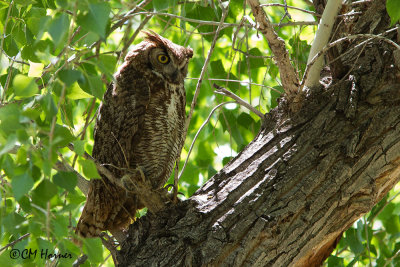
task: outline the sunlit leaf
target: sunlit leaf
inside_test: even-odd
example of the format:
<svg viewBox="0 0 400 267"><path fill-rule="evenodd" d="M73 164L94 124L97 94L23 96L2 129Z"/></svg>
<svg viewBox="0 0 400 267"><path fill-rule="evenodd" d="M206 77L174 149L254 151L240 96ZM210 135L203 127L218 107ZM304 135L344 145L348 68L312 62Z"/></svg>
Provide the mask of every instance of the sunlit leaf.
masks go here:
<svg viewBox="0 0 400 267"><path fill-rule="evenodd" d="M30 65L28 75L28 77L41 77L43 71L44 65L45 64L32 62L30 60Z"/></svg>
<svg viewBox="0 0 400 267"><path fill-rule="evenodd" d="M90 179L93 179L100 178L100 176L98 173L96 166L94 162L90 160L79 160L80 165L82 166L83 172L86 177Z"/></svg>
<svg viewBox="0 0 400 267"><path fill-rule="evenodd" d="M13 81L14 95L15 93L17 99L21 99L33 96L38 92L38 87L34 79L21 74L17 74L14 79Z"/></svg>

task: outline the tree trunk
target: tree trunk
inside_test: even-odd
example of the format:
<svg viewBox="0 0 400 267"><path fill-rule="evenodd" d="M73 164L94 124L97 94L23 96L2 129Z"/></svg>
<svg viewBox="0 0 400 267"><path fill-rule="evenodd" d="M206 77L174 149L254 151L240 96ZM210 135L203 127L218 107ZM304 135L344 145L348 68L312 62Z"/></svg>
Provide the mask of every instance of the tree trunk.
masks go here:
<svg viewBox="0 0 400 267"><path fill-rule="evenodd" d="M135 222L129 229L129 235L118 254L118 263L123 266L319 266L335 247L343 232L368 211L400 180L400 96L399 51L388 41L382 38L375 38L363 44L368 37L359 37L341 43L334 48L342 54L349 52L332 64L339 64L344 67L343 76L334 77L330 84L310 92L304 96L301 111L290 115L288 104L283 98L277 108L268 114L261 130L254 140L235 158L193 195L190 199L168 207L157 214L148 214ZM390 21L385 9L385 1L378 0L356 6L363 14L337 24L335 38L362 33L379 34L387 30ZM397 32L393 31L384 37L396 41Z"/></svg>

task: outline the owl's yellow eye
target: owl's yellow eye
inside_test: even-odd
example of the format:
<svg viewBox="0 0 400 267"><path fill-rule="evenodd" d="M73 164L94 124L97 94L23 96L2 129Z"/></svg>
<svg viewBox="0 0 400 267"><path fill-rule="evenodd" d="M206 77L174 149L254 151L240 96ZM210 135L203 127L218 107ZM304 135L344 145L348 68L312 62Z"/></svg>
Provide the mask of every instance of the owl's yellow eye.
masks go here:
<svg viewBox="0 0 400 267"><path fill-rule="evenodd" d="M169 62L169 57L167 55L161 54L157 56L158 61L163 64L165 64Z"/></svg>

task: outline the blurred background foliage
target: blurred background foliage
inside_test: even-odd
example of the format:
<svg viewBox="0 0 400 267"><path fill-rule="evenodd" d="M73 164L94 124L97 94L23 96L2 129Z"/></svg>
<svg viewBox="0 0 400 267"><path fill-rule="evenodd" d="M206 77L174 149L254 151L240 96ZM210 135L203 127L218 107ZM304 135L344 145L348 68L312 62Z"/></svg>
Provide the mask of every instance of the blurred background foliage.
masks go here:
<svg viewBox="0 0 400 267"><path fill-rule="evenodd" d="M71 266L83 252L89 256L82 266L99 265L112 266L109 250L104 249L99 239L86 239L81 249L71 242L71 237L84 204L85 197L76 186L78 176L73 172L59 171L58 165L69 165L88 179L97 178L98 174L93 163L81 157L85 151L91 154L93 143L93 127L98 107L107 86L130 47L142 40L141 30L153 30L176 43L194 48L194 56L189 65L189 75L185 82L187 93L187 112L189 112L199 77L222 17L221 5L228 10L202 82L179 166L183 166L196 133L209 116L209 120L198 136L187 165L180 180L179 190L187 198L237 154L256 136L260 128L260 119L254 114L234 103L223 105L210 116L211 110L219 104L231 100L214 93L213 83L227 88L265 114L275 106L282 91L278 71L266 41L252 26L252 13L243 0L217 1L210 0L192 1L183 0L123 1L84 0L80 1L56 0L0 0L1 57L0 62L0 266L44 266ZM344 235L333 255L326 261L325 266L399 266L400 242L400 200L397 187L368 214L358 221ZM308 1L287 1L288 5L298 7L286 13L280 0L278 5L264 7L279 36L285 40L293 63L300 78L304 70L309 50L316 28L312 4ZM37 257L11 259L11 248L37 250ZM50 253L71 253L71 258L45 260L39 253L47 248ZM74 143L75 152L67 148L68 143ZM168 183L173 183L173 173Z"/></svg>

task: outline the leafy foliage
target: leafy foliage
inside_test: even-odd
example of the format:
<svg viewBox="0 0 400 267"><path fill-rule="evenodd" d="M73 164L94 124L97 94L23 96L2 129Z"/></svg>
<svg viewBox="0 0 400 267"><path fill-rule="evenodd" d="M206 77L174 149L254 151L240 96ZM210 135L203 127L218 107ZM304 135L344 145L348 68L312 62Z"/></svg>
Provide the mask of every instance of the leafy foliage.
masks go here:
<svg viewBox="0 0 400 267"><path fill-rule="evenodd" d="M127 15L136 6L130 1L111 1L95 0L77 1L55 0L0 0L1 55L0 60L0 243L2 247L16 241L12 249L36 251L37 256L11 258L11 247L0 252L0 265L50 265L56 262L61 266L71 266L83 251L89 258L84 265L105 263L112 265L108 251L103 248L99 239L88 239L83 242L82 250L71 241L85 198L76 186L78 173L89 179L100 178L95 165L82 157L85 152L91 153L93 144L93 127L97 109L107 86L130 46L139 42L142 36L130 40L141 27L153 30L179 44L192 46L195 54L189 65L189 78L185 81L187 90L187 113L194 98L194 90L223 12L217 1L174 1L155 0ZM230 0L228 14L212 54L200 91L179 166L183 166L196 132L216 105L230 99L213 93L213 82L226 87L264 113L277 106L277 99L283 91L280 85L278 70L271 58L269 44L245 21L250 12L249 8L244 9L242 0ZM260 118L236 104L228 104L217 110L197 138L192 154L181 178L179 191L188 197L252 140L260 128ZM386 198L367 216L346 233L339 245L336 255L329 258L326 264L331 267L354 263L367 264L370 259L379 264L391 258L395 259L399 252L399 221L400 205L397 198ZM278 33L286 42L299 75L303 74L315 26L292 26L288 27L275 27ZM280 23L284 13L283 7L267 8L271 22ZM43 258L40 254L47 249L52 254L70 253L71 257L59 259ZM293 20L314 20L311 16L300 11L290 10ZM301 2L287 1L306 10L312 8ZM77 173L59 168L60 164L72 166ZM71 142L74 146L74 153L67 147ZM168 183L173 182L173 173Z"/></svg>

